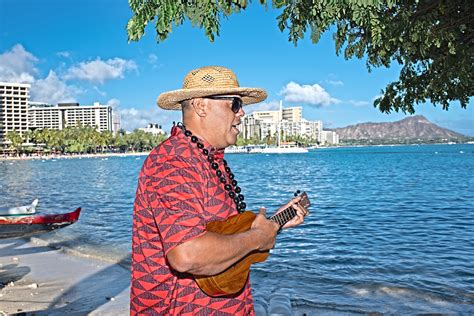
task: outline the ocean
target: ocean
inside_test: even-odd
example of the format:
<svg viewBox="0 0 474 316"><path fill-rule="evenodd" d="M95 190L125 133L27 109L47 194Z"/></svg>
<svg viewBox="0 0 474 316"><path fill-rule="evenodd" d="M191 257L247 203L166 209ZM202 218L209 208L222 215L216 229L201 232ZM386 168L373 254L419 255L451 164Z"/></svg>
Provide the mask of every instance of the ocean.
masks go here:
<svg viewBox="0 0 474 316"><path fill-rule="evenodd" d="M375 313L394 314L410 314L433 313L465 315L474 314L474 145L433 145L330 148L318 149L305 154L272 155L256 154L230 154L226 157L242 188L249 209L257 211L260 206L266 207L268 216L290 199L296 190L306 191L311 201L310 214L303 225L281 232L269 260L252 266L251 280L256 301L265 304L272 295L283 294L289 297L295 310L308 314L355 315ZM45 243L66 248L81 255L98 257L115 262L126 262L130 255L132 211L138 173L146 156L128 156L124 157L0 161L0 206L26 205L39 198L38 210L47 213L64 213L81 206L83 210L78 222L66 228L37 237Z"/></svg>

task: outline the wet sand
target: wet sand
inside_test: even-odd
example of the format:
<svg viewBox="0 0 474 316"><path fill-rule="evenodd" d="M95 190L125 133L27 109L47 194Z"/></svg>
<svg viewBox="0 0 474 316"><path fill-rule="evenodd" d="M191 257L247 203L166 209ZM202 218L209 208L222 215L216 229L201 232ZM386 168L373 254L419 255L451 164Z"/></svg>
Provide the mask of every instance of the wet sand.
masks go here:
<svg viewBox="0 0 474 316"><path fill-rule="evenodd" d="M130 276L129 269L124 268L120 263L110 263L91 258L78 257L64 251L58 246L43 246L31 240L23 239L2 239L0 243L0 315L9 315L17 313L22 313L40 315L69 315L73 314L108 315L129 315L129 292Z"/></svg>

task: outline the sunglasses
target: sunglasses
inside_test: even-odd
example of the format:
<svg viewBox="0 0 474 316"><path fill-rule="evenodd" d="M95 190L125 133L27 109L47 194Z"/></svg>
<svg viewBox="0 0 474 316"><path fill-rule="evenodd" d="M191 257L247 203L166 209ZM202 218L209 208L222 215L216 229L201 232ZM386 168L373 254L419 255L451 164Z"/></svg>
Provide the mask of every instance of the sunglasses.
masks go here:
<svg viewBox="0 0 474 316"><path fill-rule="evenodd" d="M230 100L232 101L232 105L231 109L234 113L238 113L242 107L243 106L243 102L241 98L237 97L223 96L208 96L207 99L220 100Z"/></svg>

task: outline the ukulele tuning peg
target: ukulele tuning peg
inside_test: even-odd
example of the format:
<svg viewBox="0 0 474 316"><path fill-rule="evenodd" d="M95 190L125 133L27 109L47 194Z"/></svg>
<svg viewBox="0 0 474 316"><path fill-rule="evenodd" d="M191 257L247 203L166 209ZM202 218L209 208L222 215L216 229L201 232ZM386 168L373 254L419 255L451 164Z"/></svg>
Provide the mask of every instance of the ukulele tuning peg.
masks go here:
<svg viewBox="0 0 474 316"><path fill-rule="evenodd" d="M295 197L299 196L297 195L301 193L301 191L299 190L297 190L294 194Z"/></svg>

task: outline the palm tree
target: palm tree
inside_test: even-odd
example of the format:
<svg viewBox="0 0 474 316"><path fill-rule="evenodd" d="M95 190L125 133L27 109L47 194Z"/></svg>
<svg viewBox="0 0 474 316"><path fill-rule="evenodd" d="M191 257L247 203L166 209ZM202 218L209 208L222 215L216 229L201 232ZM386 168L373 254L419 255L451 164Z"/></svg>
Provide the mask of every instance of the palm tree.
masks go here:
<svg viewBox="0 0 474 316"><path fill-rule="evenodd" d="M114 137L112 132L108 131L105 131L101 133L104 143L104 144L109 150L111 146L112 148L112 146L114 142ZM102 153L104 150L104 148L102 148Z"/></svg>
<svg viewBox="0 0 474 316"><path fill-rule="evenodd" d="M7 140L9 140L11 143L10 147L14 149L15 151L15 156L19 156L18 155L21 149L21 146L23 142L23 138L21 134L15 130L11 131L10 131L5 135Z"/></svg>
<svg viewBox="0 0 474 316"><path fill-rule="evenodd" d="M118 133L115 137L114 139L113 146L119 150L121 152L125 152L127 149L127 143L126 136L127 135Z"/></svg>

